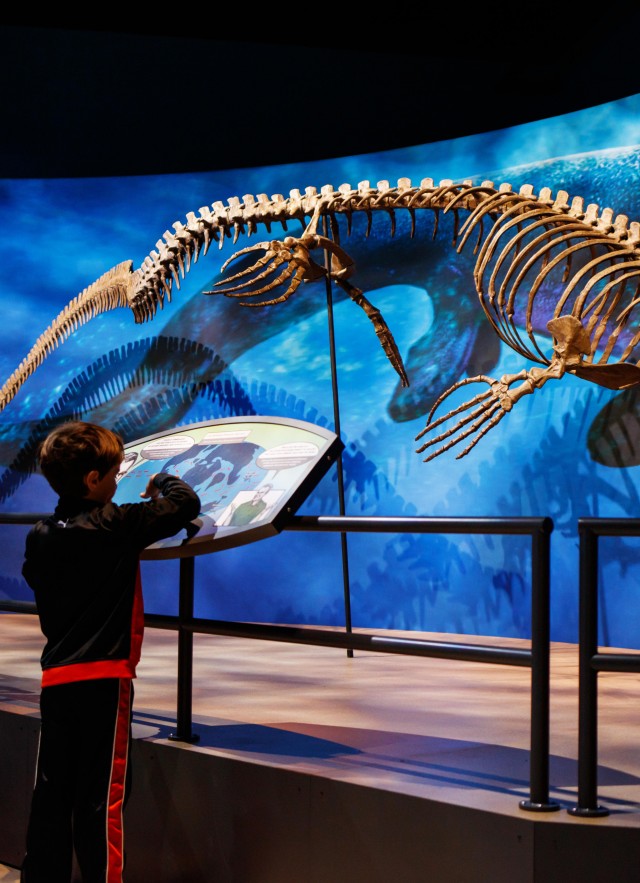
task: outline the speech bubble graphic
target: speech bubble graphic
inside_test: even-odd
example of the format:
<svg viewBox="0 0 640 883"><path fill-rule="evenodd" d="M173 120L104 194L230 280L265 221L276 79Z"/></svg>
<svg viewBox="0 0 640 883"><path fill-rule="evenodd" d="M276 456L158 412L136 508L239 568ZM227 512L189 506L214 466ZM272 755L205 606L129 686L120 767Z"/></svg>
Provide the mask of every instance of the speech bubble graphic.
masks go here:
<svg viewBox="0 0 640 883"><path fill-rule="evenodd" d="M211 432L205 435L197 444L204 445L234 444L244 442L250 434L250 430L240 430L238 431L227 431Z"/></svg>
<svg viewBox="0 0 640 883"><path fill-rule="evenodd" d="M153 441L141 450L141 456L149 460L157 460L168 459L184 452L194 445L194 440L191 436L185 435L175 436L162 437Z"/></svg>
<svg viewBox="0 0 640 883"><path fill-rule="evenodd" d="M278 471L299 466L315 458L318 453L318 448L315 444L308 442L291 442L279 445L269 449L260 455L256 462L259 467L271 471Z"/></svg>

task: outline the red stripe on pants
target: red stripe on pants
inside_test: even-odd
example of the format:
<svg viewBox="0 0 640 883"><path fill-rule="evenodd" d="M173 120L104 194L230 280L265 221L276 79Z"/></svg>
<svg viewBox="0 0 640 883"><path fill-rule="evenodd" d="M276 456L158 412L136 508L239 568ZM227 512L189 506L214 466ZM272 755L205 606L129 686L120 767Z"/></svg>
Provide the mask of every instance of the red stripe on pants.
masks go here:
<svg viewBox="0 0 640 883"><path fill-rule="evenodd" d="M131 695L132 685L130 680L121 678L117 718L114 730L112 769L109 787L107 821L107 883L121 883L124 859L124 843L123 816L128 755L129 750Z"/></svg>

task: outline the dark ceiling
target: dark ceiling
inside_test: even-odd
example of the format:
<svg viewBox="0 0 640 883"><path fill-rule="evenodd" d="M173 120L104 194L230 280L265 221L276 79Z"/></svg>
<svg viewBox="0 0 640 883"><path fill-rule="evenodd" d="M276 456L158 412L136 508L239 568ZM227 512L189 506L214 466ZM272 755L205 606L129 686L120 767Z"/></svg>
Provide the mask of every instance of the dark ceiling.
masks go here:
<svg viewBox="0 0 640 883"><path fill-rule="evenodd" d="M407 26L398 21L333 22L328 13L314 12L312 25L301 26L295 9L282 8L274 34L221 23L202 24L198 11L187 11L191 24L132 26L71 23L39 24L36 13L0 25L0 72L3 98L0 137L0 177L62 177L168 173L281 164L392 149L479 133L583 109L640 92L640 66L637 61L640 12L629 12L614 22L602 15L587 19L567 12L544 16L537 6L528 16L476 14L474 23L457 10L450 18L424 13L424 23Z"/></svg>

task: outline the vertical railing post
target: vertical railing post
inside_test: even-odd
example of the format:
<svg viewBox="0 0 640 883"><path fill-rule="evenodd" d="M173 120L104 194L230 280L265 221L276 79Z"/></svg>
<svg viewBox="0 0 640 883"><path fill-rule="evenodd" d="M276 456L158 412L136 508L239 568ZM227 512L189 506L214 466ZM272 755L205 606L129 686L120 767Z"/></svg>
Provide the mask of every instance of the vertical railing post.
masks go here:
<svg viewBox="0 0 640 883"><path fill-rule="evenodd" d="M531 641L531 721L530 764L530 799L520 801L520 808L532 811L554 811L559 809L559 804L549 800L549 786L550 654L550 536L552 525L551 519L544 519L542 526L531 535L532 558Z"/></svg>
<svg viewBox="0 0 640 883"><path fill-rule="evenodd" d="M192 693L193 671L193 631L185 626L192 623L194 608L194 556L180 558L179 593L178 638L177 693L177 731L168 737L173 741L198 742L200 737L192 733Z"/></svg>
<svg viewBox="0 0 640 883"><path fill-rule="evenodd" d="M578 749L578 804L568 809L568 813L578 816L604 816L609 814L607 809L597 804L597 672L591 664L598 647L598 537L589 526L579 520L579 694Z"/></svg>

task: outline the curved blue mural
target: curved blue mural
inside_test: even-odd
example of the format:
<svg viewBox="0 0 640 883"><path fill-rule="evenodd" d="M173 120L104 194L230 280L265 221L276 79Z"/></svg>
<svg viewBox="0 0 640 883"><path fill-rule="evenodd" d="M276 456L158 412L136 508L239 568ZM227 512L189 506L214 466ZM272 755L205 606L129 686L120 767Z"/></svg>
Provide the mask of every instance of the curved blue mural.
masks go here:
<svg viewBox="0 0 640 883"><path fill-rule="evenodd" d="M386 217L376 217L369 236L355 223L347 247L356 263L355 282L384 315L404 360L412 385L402 389L365 314L338 290L333 303L346 512L353 515L550 516L556 525L552 537L552 640L577 641L578 517L638 515L640 440L635 392L615 393L568 376L528 397L463 460L452 453L423 464L414 441L435 398L458 378L488 371L496 377L529 367L491 332L471 283L472 253L456 254L444 221L434 241L431 223L420 224L410 239L407 217L398 216L393 238ZM137 267L166 229L200 207L237 196L370 181L426 178L500 182L561 190L640 221L640 95L619 102L510 129L390 152L294 165L194 174L107 179L0 180L0 209L6 257L0 266L0 379L9 377L43 330L69 301L110 267L130 258ZM4 512L49 511L55 498L33 464L37 443L54 423L74 415L114 427L129 441L181 425L232 416L265 415L298 419L335 429L325 282L304 285L285 303L249 311L230 299L202 295L219 280L222 263L252 240L242 237L219 252L214 248L192 268L171 302L150 323L136 325L128 308L105 314L79 329L40 366L0 415L0 506ZM526 538L372 534L348 536L352 626L522 637L530 635L530 553ZM213 618L328 625L344 625L342 565L337 535L284 532L275 538L198 558L196 565L196 615ZM635 648L640 558L635 540L621 537L602 544L602 644ZM177 571L172 562L144 562L146 609L171 614L177 610ZM5 598L31 598L20 576L22 528L4 525L0 591ZM327 474L300 511L312 514L338 514L336 469Z"/></svg>

